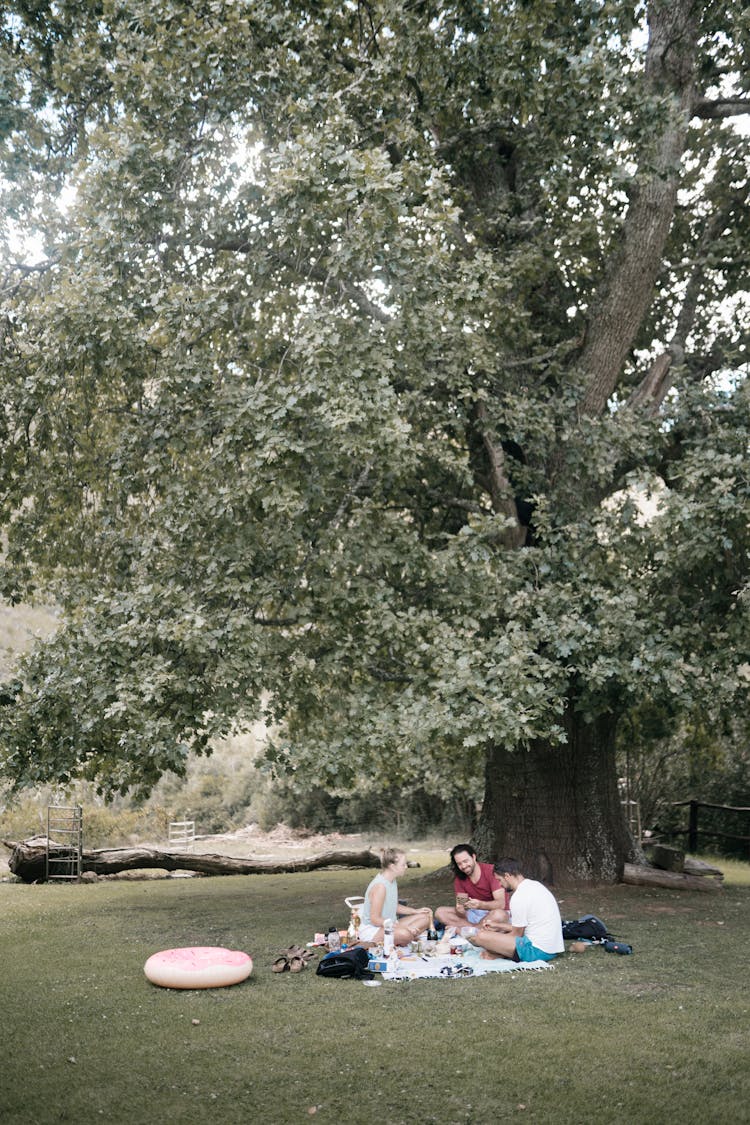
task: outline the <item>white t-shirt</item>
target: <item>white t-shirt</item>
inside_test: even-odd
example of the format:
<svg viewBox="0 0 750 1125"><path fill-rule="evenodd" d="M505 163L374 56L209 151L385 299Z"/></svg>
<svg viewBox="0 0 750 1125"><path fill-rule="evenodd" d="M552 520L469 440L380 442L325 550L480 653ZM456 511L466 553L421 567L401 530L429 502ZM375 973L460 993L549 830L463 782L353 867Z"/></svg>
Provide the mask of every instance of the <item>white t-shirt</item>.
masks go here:
<svg viewBox="0 0 750 1125"><path fill-rule="evenodd" d="M510 905L511 924L515 927L521 928L534 946L547 953L553 954L564 952L565 948L562 932L562 924L558 904L553 894L542 883L525 877L511 896Z"/></svg>

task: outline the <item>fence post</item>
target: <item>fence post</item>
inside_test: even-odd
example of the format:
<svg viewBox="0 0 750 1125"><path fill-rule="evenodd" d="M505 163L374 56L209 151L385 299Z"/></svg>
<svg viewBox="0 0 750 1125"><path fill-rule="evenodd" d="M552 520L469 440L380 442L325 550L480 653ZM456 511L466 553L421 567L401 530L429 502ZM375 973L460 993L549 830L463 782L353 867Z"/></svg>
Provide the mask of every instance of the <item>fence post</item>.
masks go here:
<svg viewBox="0 0 750 1125"><path fill-rule="evenodd" d="M697 850L698 826L698 812L699 804L697 800L691 798L689 806L688 843L688 851L694 854Z"/></svg>

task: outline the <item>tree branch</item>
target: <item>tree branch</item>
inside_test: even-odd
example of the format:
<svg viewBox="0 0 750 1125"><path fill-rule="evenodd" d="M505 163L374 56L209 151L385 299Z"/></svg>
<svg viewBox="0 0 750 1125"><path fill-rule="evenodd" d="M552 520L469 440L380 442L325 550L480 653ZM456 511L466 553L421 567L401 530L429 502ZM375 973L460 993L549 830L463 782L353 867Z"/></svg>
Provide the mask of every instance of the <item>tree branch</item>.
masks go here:
<svg viewBox="0 0 750 1125"><path fill-rule="evenodd" d="M286 628L299 625L303 619L299 616L283 618L275 617L260 616L254 613L252 618L253 624L262 626Z"/></svg>
<svg viewBox="0 0 750 1125"><path fill-rule="evenodd" d="M626 404L629 409L633 410L643 407L647 407L649 413L655 413L664 398L671 383L670 372L672 364L672 354L667 350L659 355L655 360L644 378L628 399Z"/></svg>
<svg viewBox="0 0 750 1125"><path fill-rule="evenodd" d="M478 400L475 407L476 417L487 459L489 471L489 490L493 511L497 514L506 516L512 523L505 538L508 546L515 547L523 546L528 530L520 522L512 487L505 470L505 456L501 446L495 440L491 431L485 401Z"/></svg>
<svg viewBox="0 0 750 1125"><path fill-rule="evenodd" d="M477 502L447 495L435 489L427 489L424 491L428 499L443 507L449 507L475 514L482 515L487 515L487 509Z"/></svg>
<svg viewBox="0 0 750 1125"><path fill-rule="evenodd" d="M671 112L665 104L662 127L649 151L643 151L631 192L631 201L623 227L621 249L616 255L595 300L580 361L588 386L581 405L582 414L593 416L601 414L615 388L625 360L633 344L652 296L677 200L678 172L695 98L695 61L697 38L696 6L689 0L666 3L654 0L648 6L650 32L645 65L646 95L672 105Z"/></svg>
<svg viewBox="0 0 750 1125"><path fill-rule="evenodd" d="M303 274L295 264L292 259L276 251L271 251L271 256L282 265L290 269L306 280L314 280L322 284L324 289L332 284L340 293L358 307L364 314L372 319L384 324L390 323L392 318L369 298L357 285L346 278L337 277L330 271L314 263L310 263L307 272Z"/></svg>
<svg viewBox="0 0 750 1125"><path fill-rule="evenodd" d="M8 297L14 296L22 286L23 280L34 274L44 274L60 262L59 254L38 263L32 264L19 262L11 263L7 268L0 291ZM13 281L14 274L18 279Z"/></svg>
<svg viewBox="0 0 750 1125"><path fill-rule="evenodd" d="M697 101L693 108L693 116L704 119L718 119L750 113L750 98L735 97L731 98L710 99L702 98Z"/></svg>
<svg viewBox="0 0 750 1125"><path fill-rule="evenodd" d="M280 265L296 274L303 281L313 280L323 285L324 289L333 286L340 294L358 307L365 315L382 324L391 323L392 317L370 299L358 285L346 278L336 276L333 272L313 263L308 263L308 267L304 272L291 256L265 248L265 252ZM194 244L200 248L220 252L249 254L257 249L251 239L233 238L207 239Z"/></svg>
<svg viewBox="0 0 750 1125"><path fill-rule="evenodd" d="M645 408L652 415L657 412L672 384L673 368L685 363L685 349L687 338L692 328L706 277L706 253L713 247L723 231L731 221L733 212L745 206L750 189L746 186L741 190L733 193L725 206L713 214L705 225L701 235L692 273L686 287L685 295L674 332L666 350L657 357L648 373L628 399L627 406L631 409Z"/></svg>

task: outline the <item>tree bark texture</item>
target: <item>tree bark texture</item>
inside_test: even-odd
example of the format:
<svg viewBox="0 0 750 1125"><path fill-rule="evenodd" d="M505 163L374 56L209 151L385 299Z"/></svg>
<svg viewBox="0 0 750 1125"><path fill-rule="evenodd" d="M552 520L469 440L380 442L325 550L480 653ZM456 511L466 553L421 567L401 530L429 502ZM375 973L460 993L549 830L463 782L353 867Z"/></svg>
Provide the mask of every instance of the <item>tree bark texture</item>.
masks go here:
<svg viewBox="0 0 750 1125"><path fill-rule="evenodd" d="M614 721L606 715L587 725L580 716L569 712L567 719L568 744L559 747L540 740L512 752L494 746L488 755L484 805L476 839L481 858L494 861L502 855L517 858L526 874L548 883L614 883L620 880L626 860L637 858L637 850L628 830L617 787L614 748Z"/></svg>
<svg viewBox="0 0 750 1125"><path fill-rule="evenodd" d="M112 874L139 869L188 870L207 875L256 874L271 874L303 872L334 866L373 868L380 867L380 856L369 850L355 852L335 851L308 858L283 861L257 861L250 858L239 858L210 854L196 854L178 851L163 851L152 848L134 848L90 850L83 852L81 870L101 875ZM25 842L3 841L4 846L11 851L9 870L27 883L44 882L46 877L46 842L34 840ZM53 848L49 850L51 858L57 849Z"/></svg>

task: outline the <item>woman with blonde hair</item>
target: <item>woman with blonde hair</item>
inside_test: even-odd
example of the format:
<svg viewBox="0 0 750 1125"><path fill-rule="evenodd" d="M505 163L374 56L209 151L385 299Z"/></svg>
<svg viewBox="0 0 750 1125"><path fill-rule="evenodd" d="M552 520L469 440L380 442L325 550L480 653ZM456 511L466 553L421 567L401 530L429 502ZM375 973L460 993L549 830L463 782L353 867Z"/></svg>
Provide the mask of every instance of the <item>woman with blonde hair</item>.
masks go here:
<svg viewBox="0 0 750 1125"><path fill-rule="evenodd" d="M360 941L367 943L379 943L383 941L385 920L392 919L394 926L394 940L396 945L406 945L424 931L433 927L433 917L431 908L412 908L399 903L397 880L407 869L406 853L398 849L388 848L381 852L381 871L371 881L366 890L359 933Z"/></svg>

